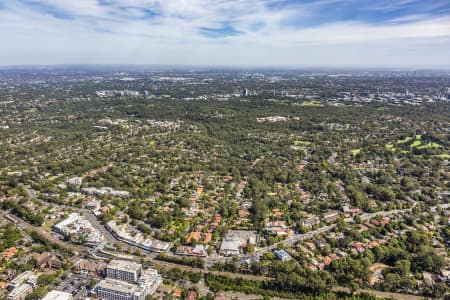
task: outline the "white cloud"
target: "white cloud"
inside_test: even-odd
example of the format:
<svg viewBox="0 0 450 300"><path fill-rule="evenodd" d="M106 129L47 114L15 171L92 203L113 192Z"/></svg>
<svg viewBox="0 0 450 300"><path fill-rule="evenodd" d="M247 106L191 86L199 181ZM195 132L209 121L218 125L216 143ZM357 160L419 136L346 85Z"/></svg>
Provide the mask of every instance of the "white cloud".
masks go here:
<svg viewBox="0 0 450 300"><path fill-rule="evenodd" d="M450 57L444 53L450 48L450 17L435 17L425 14L409 15L376 25L354 21L326 23L313 27L283 27L283 21L295 18L310 17L314 10L325 3L329 4L335 0L322 0L309 5L300 5L271 9L266 5L280 0L117 0L108 5L103 5L93 0L41 0L41 4L50 5L73 16L69 19L61 19L15 1L5 1L6 9L0 10L0 32L4 41L0 50L0 64L94 63L192 64L232 65L275 65L376 64L422 65L443 63L450 66ZM225 24L232 25L243 34L213 39L203 36L198 29L203 27L218 28ZM151 18L142 18L147 15L143 8L153 11L156 15Z"/></svg>

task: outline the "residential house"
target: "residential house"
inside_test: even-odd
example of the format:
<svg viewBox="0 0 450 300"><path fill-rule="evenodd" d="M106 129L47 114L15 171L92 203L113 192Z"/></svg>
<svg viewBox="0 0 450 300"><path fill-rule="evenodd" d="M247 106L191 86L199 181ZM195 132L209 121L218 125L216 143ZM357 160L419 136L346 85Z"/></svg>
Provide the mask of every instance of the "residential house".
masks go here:
<svg viewBox="0 0 450 300"><path fill-rule="evenodd" d="M4 250L0 255L2 257L8 260L15 256L17 254L18 250L16 247L12 247Z"/></svg>
<svg viewBox="0 0 450 300"><path fill-rule="evenodd" d="M185 256L194 256L203 257L207 256L206 247L202 245L196 245L195 247L187 246L181 246L176 249L175 254Z"/></svg>
<svg viewBox="0 0 450 300"><path fill-rule="evenodd" d="M186 241L187 244L191 244L194 240L197 241L199 241L201 238L201 232L190 232L190 233Z"/></svg>
<svg viewBox="0 0 450 300"><path fill-rule="evenodd" d="M60 269L62 266L62 262L56 256L49 252L43 252L35 258L36 262L36 267L40 269Z"/></svg>
<svg viewBox="0 0 450 300"><path fill-rule="evenodd" d="M312 228L314 226L318 225L320 223L320 219L316 216L312 216L301 220L301 226L307 228Z"/></svg>
<svg viewBox="0 0 450 300"><path fill-rule="evenodd" d="M352 244L352 245L353 251L354 249L357 253L361 253L365 252L365 247L360 243L356 243L356 242Z"/></svg>
<svg viewBox="0 0 450 300"><path fill-rule="evenodd" d="M339 220L340 216L339 211L333 210L332 210L325 212L322 216L323 220L327 223L334 222L338 220Z"/></svg>
<svg viewBox="0 0 450 300"><path fill-rule="evenodd" d="M285 221L273 221L265 224L265 228L264 229L271 234L277 236L288 236L290 233L289 229L287 228L286 223Z"/></svg>
<svg viewBox="0 0 450 300"><path fill-rule="evenodd" d="M285 261L291 260L292 258L285 250L281 249L282 250L275 250L274 253L277 258L284 262Z"/></svg>
<svg viewBox="0 0 450 300"><path fill-rule="evenodd" d="M187 296L183 299L186 300L196 300L197 298L197 293L194 291L189 291Z"/></svg>

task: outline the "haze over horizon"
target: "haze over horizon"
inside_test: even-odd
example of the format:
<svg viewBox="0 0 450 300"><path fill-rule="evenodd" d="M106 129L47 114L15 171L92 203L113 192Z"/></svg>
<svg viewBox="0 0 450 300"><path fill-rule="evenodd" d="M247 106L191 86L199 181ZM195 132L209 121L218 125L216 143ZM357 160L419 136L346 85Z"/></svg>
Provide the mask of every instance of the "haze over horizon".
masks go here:
<svg viewBox="0 0 450 300"><path fill-rule="evenodd" d="M341 0L298 1L292 0L82 0L75 1L55 0L7 0L0 3L0 31L4 41L0 50L0 65L95 64L133 64L166 65L283 67L295 66L410 67L450 67L450 1L438 1L401 0L397 1Z"/></svg>

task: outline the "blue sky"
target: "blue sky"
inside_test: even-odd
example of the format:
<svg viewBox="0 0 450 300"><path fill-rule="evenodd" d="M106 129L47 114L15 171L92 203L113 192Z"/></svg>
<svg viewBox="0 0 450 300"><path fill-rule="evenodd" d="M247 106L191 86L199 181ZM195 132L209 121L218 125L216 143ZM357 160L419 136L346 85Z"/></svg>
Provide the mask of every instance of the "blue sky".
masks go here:
<svg viewBox="0 0 450 300"><path fill-rule="evenodd" d="M285 67L317 66L450 67L450 0L230 0L1 0L0 5L0 32L2 39L0 50L0 65L39 64L168 64L227 66L276 66Z"/></svg>

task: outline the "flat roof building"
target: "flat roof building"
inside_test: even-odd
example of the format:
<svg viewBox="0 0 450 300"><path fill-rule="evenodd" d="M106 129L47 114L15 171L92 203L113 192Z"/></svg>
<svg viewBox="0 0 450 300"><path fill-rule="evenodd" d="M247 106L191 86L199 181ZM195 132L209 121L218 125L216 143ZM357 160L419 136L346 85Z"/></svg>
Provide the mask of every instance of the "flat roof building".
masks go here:
<svg viewBox="0 0 450 300"><path fill-rule="evenodd" d="M282 250L274 250L274 253L276 257L282 261L286 261L292 259L292 258L285 250L281 249Z"/></svg>
<svg viewBox="0 0 450 300"><path fill-rule="evenodd" d="M111 300L144 300L146 296L143 292L143 290L136 285L118 280L108 278L101 281L95 288L95 293L98 299Z"/></svg>
<svg viewBox="0 0 450 300"><path fill-rule="evenodd" d="M32 285L33 286L35 286L37 282L37 275L30 271L25 271L14 278L10 283L10 287L14 288L24 283L28 283Z"/></svg>
<svg viewBox="0 0 450 300"><path fill-rule="evenodd" d="M108 278L116 279L128 282L135 283L137 282L142 273L142 265L133 262L120 260L113 260L106 266L106 273Z"/></svg>
<svg viewBox="0 0 450 300"><path fill-rule="evenodd" d="M129 224L125 224L117 225L116 221L112 220L106 224L106 228L119 240L137 247L139 247L149 251L158 252L165 252L169 250L171 246L171 243L161 241L154 239L145 238L143 234L133 226Z"/></svg>
<svg viewBox="0 0 450 300"><path fill-rule="evenodd" d="M162 279L156 270L151 269L144 271L144 272L137 282L137 284L133 284L115 279L107 278L103 280L92 290L99 300L144 300L148 295L152 295L162 283Z"/></svg>
<svg viewBox="0 0 450 300"><path fill-rule="evenodd" d="M219 252L221 254L225 256L236 256L240 254L240 250L241 242L239 239L224 239L221 244L221 246Z"/></svg>
<svg viewBox="0 0 450 300"><path fill-rule="evenodd" d="M33 287L32 285L27 283L24 283L17 286L8 294L7 299L8 300L24 300L28 294L29 294L33 291Z"/></svg>
<svg viewBox="0 0 450 300"><path fill-rule="evenodd" d="M55 231L66 236L69 236L77 241L81 241L85 240L85 242L92 245L96 245L100 243L104 240L103 234L96 228L83 216L78 213L70 213L68 217L54 226Z"/></svg>
<svg viewBox="0 0 450 300"><path fill-rule="evenodd" d="M73 299L72 294L64 292L53 290L54 291L50 291L42 300L71 300Z"/></svg>

